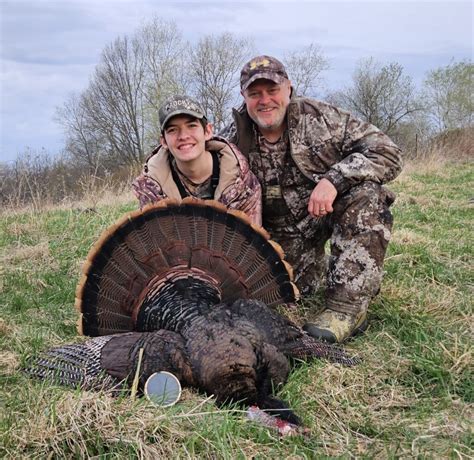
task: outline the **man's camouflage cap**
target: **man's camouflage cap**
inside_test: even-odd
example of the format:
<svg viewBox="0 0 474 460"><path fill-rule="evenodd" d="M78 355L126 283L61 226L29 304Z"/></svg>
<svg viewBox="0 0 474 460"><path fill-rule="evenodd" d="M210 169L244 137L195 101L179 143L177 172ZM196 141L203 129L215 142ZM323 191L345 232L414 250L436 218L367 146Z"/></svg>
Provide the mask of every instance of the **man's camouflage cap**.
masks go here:
<svg viewBox="0 0 474 460"><path fill-rule="evenodd" d="M159 110L159 119L162 131L164 130L168 121L173 117L179 115L189 115L198 119L207 119L207 118L201 106L198 102L187 96L182 96L178 95L172 97L162 104Z"/></svg>
<svg viewBox="0 0 474 460"><path fill-rule="evenodd" d="M285 79L289 79L284 65L280 61L273 57L264 55L253 58L245 64L241 71L240 81L241 89L244 92L256 79L268 79L278 84L282 83Z"/></svg>

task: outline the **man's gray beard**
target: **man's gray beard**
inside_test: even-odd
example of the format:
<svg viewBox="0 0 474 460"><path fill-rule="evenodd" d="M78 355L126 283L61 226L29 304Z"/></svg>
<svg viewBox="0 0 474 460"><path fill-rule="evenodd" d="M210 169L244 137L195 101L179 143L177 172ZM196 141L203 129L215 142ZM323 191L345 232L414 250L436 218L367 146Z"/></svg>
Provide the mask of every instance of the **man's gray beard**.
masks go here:
<svg viewBox="0 0 474 460"><path fill-rule="evenodd" d="M252 119L258 127L262 129L269 130L280 128L284 122L285 121L286 113L284 113L280 118L280 119L270 125L265 124L259 121L258 118L254 119L251 117Z"/></svg>

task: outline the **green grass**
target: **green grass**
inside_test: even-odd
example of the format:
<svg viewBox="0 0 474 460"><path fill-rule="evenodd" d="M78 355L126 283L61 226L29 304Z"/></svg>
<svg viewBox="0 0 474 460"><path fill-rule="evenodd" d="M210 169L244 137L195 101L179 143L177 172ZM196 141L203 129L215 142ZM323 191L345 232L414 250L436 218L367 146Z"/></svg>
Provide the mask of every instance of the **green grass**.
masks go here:
<svg viewBox="0 0 474 460"><path fill-rule="evenodd" d="M380 457L385 458L467 458L473 456L472 441L473 392L472 375L473 222L474 166L466 164L447 166L434 172L405 174L389 187L399 194L393 209L395 225L385 264L386 274L381 294L374 300L369 312L370 327L366 333L347 344L349 350L362 356L363 364L347 369L320 361L298 364L279 393L297 412L311 431L310 435L279 439L274 432L246 421L241 411L217 409L213 402L194 391L185 390L180 403L170 409L158 409L141 400L133 402L127 397L115 399L105 394L82 392L30 381L17 371L26 357L48 347L76 340L75 289L85 257L101 232L125 212L136 208L134 203L98 207L94 209L55 209L34 213L29 211L2 214L0 226L0 387L0 456L9 458L34 457L156 458L161 457L248 458Z"/></svg>

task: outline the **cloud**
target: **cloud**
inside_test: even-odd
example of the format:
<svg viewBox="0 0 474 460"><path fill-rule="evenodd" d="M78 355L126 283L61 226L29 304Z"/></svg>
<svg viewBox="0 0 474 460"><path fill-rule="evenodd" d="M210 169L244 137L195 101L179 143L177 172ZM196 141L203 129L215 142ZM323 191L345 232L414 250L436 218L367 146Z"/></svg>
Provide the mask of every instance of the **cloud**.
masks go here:
<svg viewBox="0 0 474 460"><path fill-rule="evenodd" d="M330 61L331 69L327 73L328 85L334 88L347 84L358 58L373 56L383 62L398 61L419 83L427 70L450 63L451 58L462 59L472 57L472 6L471 2L435 1L332 1L220 1L190 0L186 1L106 0L99 1L79 0L58 1L46 0L0 0L1 42L0 48L1 138L0 153L3 159L13 159L26 145L60 151L62 139L60 128L52 122L56 107L64 102L70 93L84 90L104 48L119 36L131 35L154 16L174 22L187 40L194 43L205 35L229 32L240 37L254 37L257 52L272 54L278 57L312 43L318 43Z"/></svg>

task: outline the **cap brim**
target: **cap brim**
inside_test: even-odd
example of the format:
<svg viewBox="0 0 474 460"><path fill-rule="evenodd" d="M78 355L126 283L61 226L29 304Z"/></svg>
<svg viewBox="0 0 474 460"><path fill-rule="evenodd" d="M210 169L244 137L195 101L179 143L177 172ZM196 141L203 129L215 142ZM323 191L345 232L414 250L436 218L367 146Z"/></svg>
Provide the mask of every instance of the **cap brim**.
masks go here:
<svg viewBox="0 0 474 460"><path fill-rule="evenodd" d="M241 90L244 91L255 81L259 79L263 79L272 81L277 84L279 84L283 83L286 79L284 76L276 74L271 75L268 73L263 72L261 73L257 73L250 77L248 81L241 87Z"/></svg>
<svg viewBox="0 0 474 460"><path fill-rule="evenodd" d="M179 109L168 114L161 124L161 130L163 130L170 119L178 115L188 115L194 117L198 119L202 119L206 117L201 113L190 110L183 109Z"/></svg>

